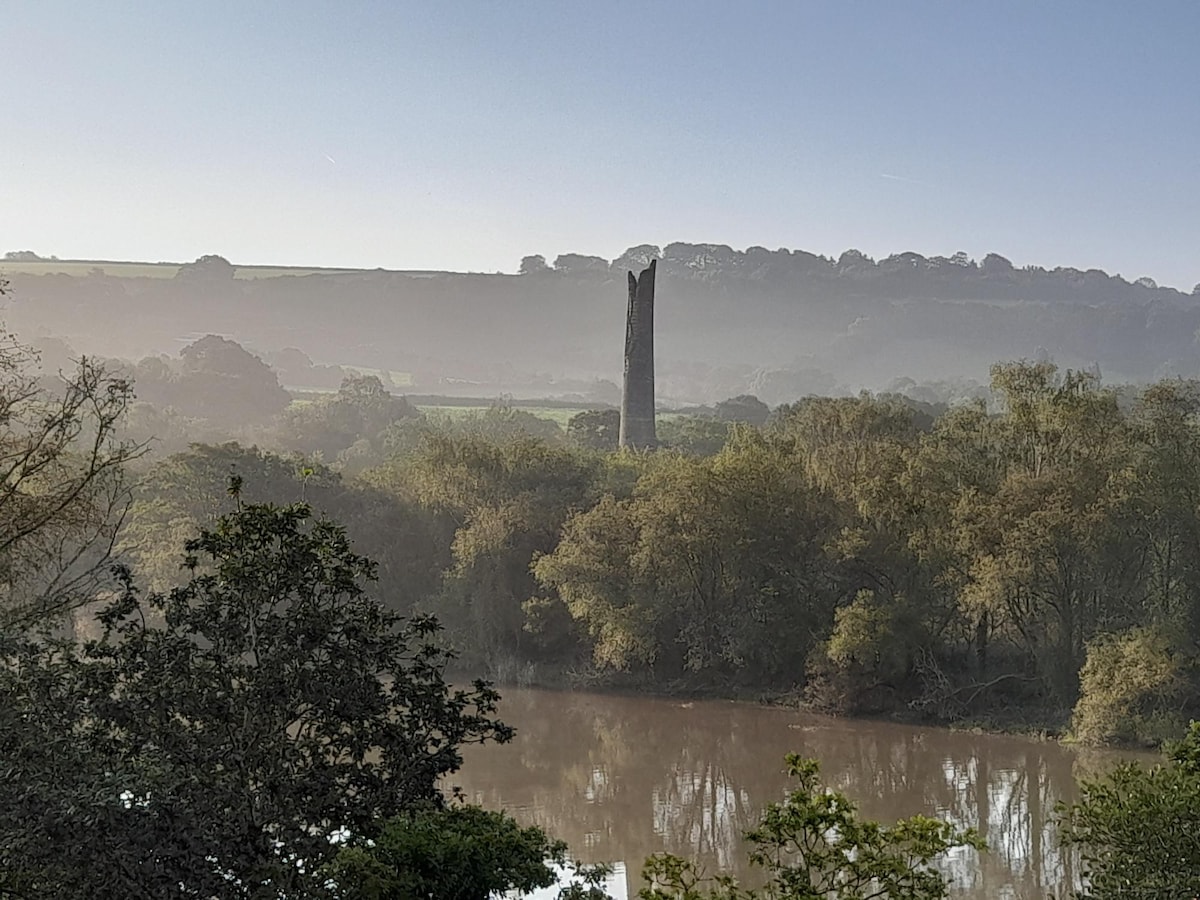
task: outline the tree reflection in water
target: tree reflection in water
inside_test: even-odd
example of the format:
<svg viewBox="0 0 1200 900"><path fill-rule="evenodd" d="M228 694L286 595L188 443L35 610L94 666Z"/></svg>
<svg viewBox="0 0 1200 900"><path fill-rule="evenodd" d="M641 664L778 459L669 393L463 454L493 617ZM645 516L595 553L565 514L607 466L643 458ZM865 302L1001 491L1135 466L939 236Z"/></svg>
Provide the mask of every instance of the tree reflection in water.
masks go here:
<svg viewBox="0 0 1200 900"><path fill-rule="evenodd" d="M474 802L509 811L524 824L536 824L565 840L583 861L625 861L635 873L646 855L663 850L702 861L706 867L748 875L741 838L767 803L782 799L790 786L783 772L783 757L788 751L820 759L825 780L858 801L865 816L887 821L921 812L980 829L990 852L959 851L944 863L959 898L1064 896L1076 877L1071 858L1060 849L1052 828L1055 804L1075 799L1075 774L1115 763L1119 755L1091 753L1024 739L820 717L789 710L726 702L682 703L668 699L510 689L503 690L502 719L518 729L512 745L468 749L464 768L454 779Z"/></svg>

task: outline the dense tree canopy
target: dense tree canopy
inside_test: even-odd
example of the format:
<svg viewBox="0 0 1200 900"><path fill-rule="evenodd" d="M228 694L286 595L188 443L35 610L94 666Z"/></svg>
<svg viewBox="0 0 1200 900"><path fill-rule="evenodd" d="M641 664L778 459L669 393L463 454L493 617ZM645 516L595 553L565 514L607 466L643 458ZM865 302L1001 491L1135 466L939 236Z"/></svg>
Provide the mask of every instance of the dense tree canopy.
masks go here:
<svg viewBox="0 0 1200 900"><path fill-rule="evenodd" d="M179 589L143 594L127 576L122 591L100 612L101 637L85 644L11 634L0 650L0 750L7 770L0 784L0 872L17 896L122 898L207 897L332 897L325 866L336 855L338 837L370 838L387 818L442 802L438 779L460 766L459 748L466 742L508 739L511 731L492 717L497 695L483 684L453 690L443 678L448 656L431 642L438 626L428 618L400 619L363 593L373 565L351 550L343 529L327 521L313 521L305 506L244 505L187 543L185 563L193 577Z"/></svg>
<svg viewBox="0 0 1200 900"><path fill-rule="evenodd" d="M277 421L276 439L294 427L293 450L345 446L330 467L303 453L284 456L236 445L198 447L165 459L147 473L122 537L148 582L161 589L178 582L171 550L191 528L214 520L230 470L243 475L254 500L307 501L345 522L352 536L380 565L379 593L392 609L436 612L467 667L501 676L560 679L566 669L600 678L802 691L811 703L832 711L917 715L942 720L1012 715L1096 741L1158 742L1194 710L1200 620L1194 600L1200 584L1200 391L1190 381L1162 381L1142 390L1106 388L1093 373L1063 372L1045 361L996 365L990 396L947 407L895 394L809 398L776 408L765 423L754 398L733 398L724 421L713 408L662 417L663 450L644 456L614 452L615 409L576 414L567 429L504 403L455 415L419 413L372 376L346 379L340 392L300 403Z"/></svg>

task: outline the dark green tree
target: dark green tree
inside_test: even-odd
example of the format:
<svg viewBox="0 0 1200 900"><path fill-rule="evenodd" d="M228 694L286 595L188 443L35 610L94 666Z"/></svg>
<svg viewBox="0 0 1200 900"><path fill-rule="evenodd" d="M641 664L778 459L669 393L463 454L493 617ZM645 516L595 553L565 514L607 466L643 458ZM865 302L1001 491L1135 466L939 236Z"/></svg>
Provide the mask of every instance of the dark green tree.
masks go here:
<svg viewBox="0 0 1200 900"><path fill-rule="evenodd" d="M0 784L0 865L15 892L45 898L321 898L332 890L321 868L335 856L338 837L372 838L386 819L441 802L439 779L458 768L462 744L510 738L512 731L492 717L498 695L483 682L454 690L443 677L449 657L433 643L438 626L431 618L400 619L363 593L374 565L353 552L341 526L312 519L307 506L245 505L186 545L190 582L168 593L141 594L124 574L123 589L99 616L104 635L82 646L50 637L9 637L0 660L0 754L6 769Z"/></svg>
<svg viewBox="0 0 1200 900"><path fill-rule="evenodd" d="M1081 851L1086 885L1076 896L1081 900L1117 900L1121 898L1188 898L1200 895L1200 723L1193 722L1183 740L1169 750L1170 763L1146 768L1135 763L1123 763L1105 777L1081 783L1081 801L1062 810L1063 840Z"/></svg>
<svg viewBox="0 0 1200 900"><path fill-rule="evenodd" d="M574 870L577 877L562 896L591 900L602 900L608 896L595 886L607 871L602 867L576 867L568 860L566 844L548 837L540 827L521 827L507 814L467 805L453 805L447 808L423 807L389 820L373 842L358 842L343 849L328 870L343 900L414 900L421 897L442 900L487 900L511 890L526 893L556 884L559 870Z"/></svg>

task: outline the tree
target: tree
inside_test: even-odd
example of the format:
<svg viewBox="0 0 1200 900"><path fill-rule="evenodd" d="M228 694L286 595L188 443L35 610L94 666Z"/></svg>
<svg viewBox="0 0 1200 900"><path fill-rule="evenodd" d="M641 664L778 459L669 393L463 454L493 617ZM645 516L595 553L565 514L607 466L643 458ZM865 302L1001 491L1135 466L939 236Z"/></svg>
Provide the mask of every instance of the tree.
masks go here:
<svg viewBox="0 0 1200 900"><path fill-rule="evenodd" d="M1154 746L1179 729L1179 710L1185 707L1193 688L1186 675L1185 657L1166 630L1161 628L1139 628L1113 635L1104 635L1088 644L1086 659L1080 673L1080 696L1072 714L1072 734L1076 739L1090 743L1145 743Z"/></svg>
<svg viewBox="0 0 1200 900"><path fill-rule="evenodd" d="M328 521L313 521L306 506L245 505L185 545L190 582L167 593L140 594L126 572L119 595L99 614L103 637L82 646L50 637L8 639L0 659L0 755L7 769L0 783L0 864L27 894L40 897L151 898L187 897L316 898L331 896L323 866L335 857L337 837L372 838L387 818L443 802L438 780L459 767L463 743L508 740L512 731L492 717L498 695L483 682L453 690L443 678L449 656L432 643L439 626L429 618L401 619L365 595L362 582L373 577L373 564L352 551L343 529Z"/></svg>
<svg viewBox="0 0 1200 900"><path fill-rule="evenodd" d="M1139 552L1126 539L1132 530L1125 492L1112 490L1131 453L1125 442L1126 429L1112 391L1101 389L1092 375L1069 371L1061 375L1052 363L1021 363L993 366L993 388L1006 407L993 432L1003 473L991 496L975 496L961 517L962 533L971 543L968 578L962 592L962 604L1004 631L1035 665L1053 699L1064 705L1074 704L1087 641L1119 620Z"/></svg>
<svg viewBox="0 0 1200 900"><path fill-rule="evenodd" d="M732 428L731 423L707 416L693 415L681 415L668 418L664 417L656 426L660 444L665 448L679 451L688 455L709 456L719 453L729 439Z"/></svg>
<svg viewBox="0 0 1200 900"><path fill-rule="evenodd" d="M112 375L92 359L81 357L73 370L50 378L39 372L37 355L0 327L0 630L44 622L93 597L107 580L108 559L129 498L124 477L126 464L140 455L145 446L122 439L119 429L133 396L129 381ZM6 287L0 280L0 295Z"/></svg>
<svg viewBox="0 0 1200 900"><path fill-rule="evenodd" d="M531 275L549 271L549 267L544 256L540 255L530 255L522 258L520 263L519 272L520 275Z"/></svg>
<svg viewBox="0 0 1200 900"><path fill-rule="evenodd" d="M844 251L837 261L836 266L839 274L858 274L871 271L876 267L873 260L862 252L854 248Z"/></svg>
<svg viewBox="0 0 1200 900"><path fill-rule="evenodd" d="M1169 750L1169 764L1145 768L1136 763L1122 763L1104 778L1081 782L1079 803L1060 809L1062 834L1065 843L1080 849L1086 886L1075 895L1081 900L1115 900L1119 898L1188 898L1200 895L1200 723L1192 722L1183 740Z"/></svg>
<svg viewBox="0 0 1200 900"><path fill-rule="evenodd" d="M554 270L571 275L581 276L599 273L606 273L609 269L609 262L601 257L570 253L558 255L554 262Z"/></svg>
<svg viewBox="0 0 1200 900"><path fill-rule="evenodd" d="M818 762L788 755L788 772L799 784L783 803L769 805L759 825L744 836L751 845L750 862L764 870L765 886L759 889L742 888L729 876L716 876L707 886L693 864L666 854L651 857L643 873L651 885L638 893L642 900L870 900L938 900L948 895L947 879L930 865L935 858L959 847L985 849L982 841L972 829L961 831L945 822L917 815L888 827L859 818L857 807L843 794L820 786Z"/></svg>
<svg viewBox="0 0 1200 900"><path fill-rule="evenodd" d="M509 815L462 804L448 808L422 807L388 821L377 837L369 843L358 842L341 850L329 870L343 900L408 900L431 897L440 900L487 900L513 890L526 893L555 884L557 869L573 868L580 879L574 882L575 894L564 888L563 895L591 900L606 900L607 895L597 889L589 891L587 885L597 883L605 871L575 866L568 861L566 844L549 838L539 827L520 827Z"/></svg>
<svg viewBox="0 0 1200 900"><path fill-rule="evenodd" d="M211 527L229 507L225 488L232 473L244 481L242 501L282 505L304 501L316 513L342 523L358 551L374 560L378 577L372 593L388 608L405 614L437 590L444 570L449 564L453 531L444 529L410 497L356 480L350 481L320 463L229 443L217 446L200 444L156 462L140 479L118 545L137 572L143 585L160 591L178 586L188 577L178 564L179 547L202 527Z"/></svg>
<svg viewBox="0 0 1200 900"><path fill-rule="evenodd" d="M827 506L812 491L791 461L761 440L749 435L744 444L731 445L715 457L696 459L666 454L641 476L630 500L609 496L566 521L555 549L535 562L534 571L543 588L559 598L591 636L596 664L617 669L654 666L662 674L727 680L730 675L788 677L802 671L804 658L831 605L823 545L829 539Z"/></svg>
<svg viewBox="0 0 1200 900"><path fill-rule="evenodd" d="M567 425L567 437L570 442L578 447L601 451L613 451L617 450L620 419L620 411L616 409L585 410L572 416Z"/></svg>
<svg viewBox="0 0 1200 900"><path fill-rule="evenodd" d="M765 425L770 415L770 410L768 406L756 397L752 395L741 395L718 402L715 408L717 418L726 422L739 422L748 423L760 427Z"/></svg>
<svg viewBox="0 0 1200 900"><path fill-rule="evenodd" d="M593 458L528 437L496 444L476 437L457 438L438 434L429 438L408 469L411 488L426 507L450 518L454 522L453 563L446 572L442 591L432 608L447 622L449 636L473 661L493 666L573 650L574 634L566 628L549 632L531 627L526 605L538 592L530 567L534 559L555 549L564 522L575 508L590 505L598 464Z"/></svg>
<svg viewBox="0 0 1200 900"><path fill-rule="evenodd" d="M292 398L280 385L276 374L259 358L234 341L210 334L181 349L182 372L173 385L172 403L186 414L228 424L235 427L267 419L288 407Z"/></svg>
<svg viewBox="0 0 1200 900"><path fill-rule="evenodd" d="M628 248L618 257L612 261L611 268L618 273L625 271L639 272L648 267L653 260L662 260L662 252L659 247L655 245L644 244Z"/></svg>
<svg viewBox="0 0 1200 900"><path fill-rule="evenodd" d="M233 281L237 269L224 257L213 254L207 254L198 258L193 262L181 266L175 275L176 279L195 282L203 281L220 282Z"/></svg>
<svg viewBox="0 0 1200 900"><path fill-rule="evenodd" d="M284 449L309 455L319 455L322 460L332 463L358 442L363 442L365 461L380 461L384 454L384 433L393 423L403 419L419 419L421 413L403 397L393 396L376 375L351 375L343 378L337 393L306 404L289 407L277 418L276 431L277 439Z"/></svg>
<svg viewBox="0 0 1200 900"><path fill-rule="evenodd" d="M993 253L988 253L984 257L980 266L981 270L985 276L1011 276L1015 271L1012 263L1006 258L1000 255Z"/></svg>

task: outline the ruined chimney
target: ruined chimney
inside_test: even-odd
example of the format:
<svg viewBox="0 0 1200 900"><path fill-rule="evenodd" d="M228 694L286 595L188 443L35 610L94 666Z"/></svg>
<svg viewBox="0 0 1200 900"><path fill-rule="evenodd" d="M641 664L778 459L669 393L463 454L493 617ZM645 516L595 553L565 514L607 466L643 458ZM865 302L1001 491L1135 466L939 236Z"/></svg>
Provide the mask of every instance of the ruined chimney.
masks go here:
<svg viewBox="0 0 1200 900"><path fill-rule="evenodd" d="M636 278L632 272L628 273L628 303L619 445L623 448L643 449L656 446L654 358L654 300L656 261L652 260L649 266Z"/></svg>

